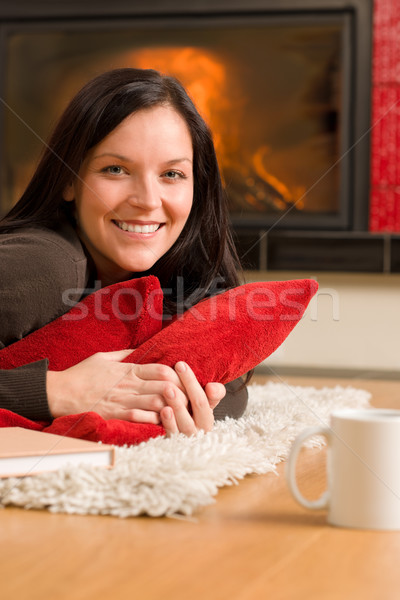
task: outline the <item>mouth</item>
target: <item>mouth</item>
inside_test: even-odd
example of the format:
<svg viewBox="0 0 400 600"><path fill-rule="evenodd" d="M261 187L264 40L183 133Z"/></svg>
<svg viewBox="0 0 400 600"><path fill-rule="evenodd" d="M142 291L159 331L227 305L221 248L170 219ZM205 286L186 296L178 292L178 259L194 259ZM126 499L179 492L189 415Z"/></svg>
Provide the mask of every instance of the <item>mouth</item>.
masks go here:
<svg viewBox="0 0 400 600"><path fill-rule="evenodd" d="M144 234L149 234L154 233L164 224L160 223L156 223L146 224L141 225L136 223L135 224L129 223L122 221L113 220L113 223L120 229L127 232L133 233Z"/></svg>

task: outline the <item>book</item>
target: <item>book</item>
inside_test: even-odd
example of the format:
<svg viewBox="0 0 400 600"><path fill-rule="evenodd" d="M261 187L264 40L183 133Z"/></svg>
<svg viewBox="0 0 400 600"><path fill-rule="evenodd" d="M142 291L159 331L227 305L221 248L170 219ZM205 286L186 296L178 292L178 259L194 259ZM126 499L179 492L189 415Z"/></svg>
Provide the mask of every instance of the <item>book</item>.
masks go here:
<svg viewBox="0 0 400 600"><path fill-rule="evenodd" d="M114 465L115 455L115 450L113 446L85 440L62 436L41 431L32 430L19 427L5 427L0 429L0 478L13 476L18 477L31 475L48 471L53 471L68 465L77 466L82 464L110 468Z"/></svg>

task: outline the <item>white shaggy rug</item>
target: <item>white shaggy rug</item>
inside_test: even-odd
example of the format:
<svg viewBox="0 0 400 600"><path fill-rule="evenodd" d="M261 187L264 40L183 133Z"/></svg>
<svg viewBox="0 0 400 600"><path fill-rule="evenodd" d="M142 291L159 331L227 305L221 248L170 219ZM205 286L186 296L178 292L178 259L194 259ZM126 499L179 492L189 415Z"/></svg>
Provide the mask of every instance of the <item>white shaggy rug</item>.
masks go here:
<svg viewBox="0 0 400 600"><path fill-rule="evenodd" d="M154 516L191 515L199 508L213 502L219 488L236 482L248 474L274 472L277 464L287 457L292 442L296 435L306 427L319 424L329 425L329 416L333 409L343 407L364 407L369 404L370 394L363 390L341 387L317 389L310 387L289 386L284 383L269 383L265 385L252 384L249 388L249 405L243 417L238 420L227 419L216 423L214 430L206 434L201 433L190 438L178 434L170 438L156 438L137 446L116 448L116 466L110 470L85 466L69 468L19 479L13 478L0 480L0 506L12 505L26 508L47 509L53 512L113 515L121 517L144 515Z"/></svg>

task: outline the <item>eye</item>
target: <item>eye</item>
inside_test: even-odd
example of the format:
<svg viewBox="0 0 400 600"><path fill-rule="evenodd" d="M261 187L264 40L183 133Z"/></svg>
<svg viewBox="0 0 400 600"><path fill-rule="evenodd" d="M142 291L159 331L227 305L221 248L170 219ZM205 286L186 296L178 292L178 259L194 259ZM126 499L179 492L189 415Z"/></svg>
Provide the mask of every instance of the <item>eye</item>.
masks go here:
<svg viewBox="0 0 400 600"><path fill-rule="evenodd" d="M181 178L183 179L186 177L182 172L173 170L169 170L163 174L164 177L168 179L173 180Z"/></svg>
<svg viewBox="0 0 400 600"><path fill-rule="evenodd" d="M120 175L124 173L124 169L120 166L116 165L111 165L102 169L102 172L107 173L113 175Z"/></svg>

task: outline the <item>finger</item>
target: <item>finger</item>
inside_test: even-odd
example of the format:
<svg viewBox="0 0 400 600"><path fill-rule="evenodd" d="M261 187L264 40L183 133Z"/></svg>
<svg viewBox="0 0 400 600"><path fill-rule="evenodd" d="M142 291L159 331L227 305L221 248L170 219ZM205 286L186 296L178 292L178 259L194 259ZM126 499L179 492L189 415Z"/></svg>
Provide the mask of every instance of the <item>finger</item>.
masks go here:
<svg viewBox="0 0 400 600"><path fill-rule="evenodd" d="M224 397L226 394L226 389L224 385L216 382L211 382L206 384L205 388L205 392L207 396L211 410L215 410L214 409Z"/></svg>
<svg viewBox="0 0 400 600"><path fill-rule="evenodd" d="M147 380L124 378L121 382L125 396L124 397L124 403L129 403L128 405L133 408L141 403L145 400L150 403L147 409L159 411L166 403L164 398L166 390L171 386L175 389L176 395L177 393L186 407L188 404L188 399L182 390L182 386L181 382L179 387L173 384L162 381Z"/></svg>
<svg viewBox="0 0 400 600"><path fill-rule="evenodd" d="M162 408L167 404L162 394L153 393L155 394L136 394L120 395L119 400L121 404L125 409L129 410L140 409L146 411L150 411L159 413Z"/></svg>
<svg viewBox="0 0 400 600"><path fill-rule="evenodd" d="M165 391L165 397L169 407L173 409L173 413L178 430L186 435L194 435L197 431L196 425L191 415L190 415L185 403L181 397L183 393L171 386L168 386ZM164 409L159 413L162 414Z"/></svg>
<svg viewBox="0 0 400 600"><path fill-rule="evenodd" d="M160 413L161 422L166 432L167 436L180 432L179 431L175 418L173 409L170 406L164 407Z"/></svg>
<svg viewBox="0 0 400 600"><path fill-rule="evenodd" d="M187 363L180 361L174 366L184 386L191 405L193 416L193 420L196 428L208 431L212 429L214 422L214 417L206 394L197 379L192 370ZM177 417L177 422L179 427L179 421Z"/></svg>
<svg viewBox="0 0 400 600"><path fill-rule="evenodd" d="M157 424L155 425L161 424L161 418L159 412L143 410L139 409L134 409L126 411L129 416L126 420L132 421L133 422L138 423Z"/></svg>
<svg viewBox="0 0 400 600"><path fill-rule="evenodd" d="M173 383L181 389L183 389L183 387L179 377L175 371L170 367L166 365L154 363L144 364L143 365L134 363L133 366L133 371L137 377L143 380L148 381L150 380L155 381L168 381Z"/></svg>
<svg viewBox="0 0 400 600"><path fill-rule="evenodd" d="M113 351L101 353L105 359L112 361L116 361L120 362L121 361L131 354L135 350L133 349L125 349L123 350Z"/></svg>
<svg viewBox="0 0 400 600"><path fill-rule="evenodd" d="M159 412L154 411L150 411L138 409L129 409L121 407L115 410L111 413L107 415L106 420L115 419L133 422L137 423L141 423L160 424L161 420ZM99 412L104 419L104 414Z"/></svg>

